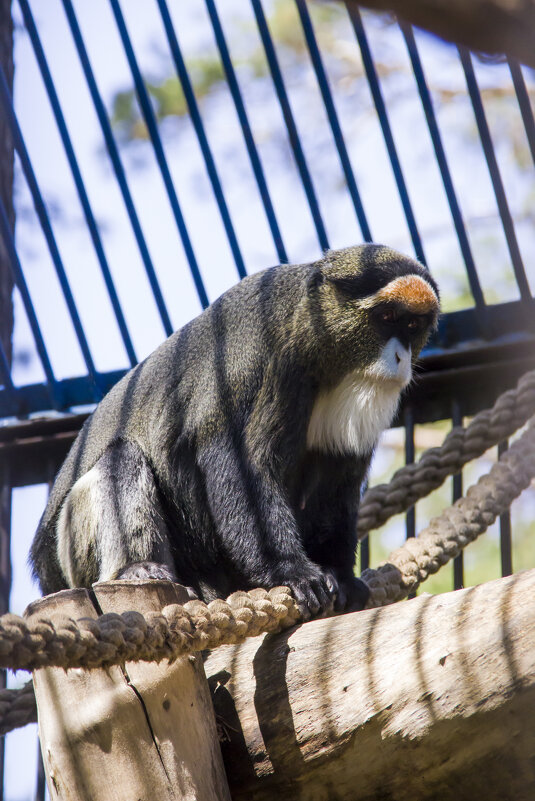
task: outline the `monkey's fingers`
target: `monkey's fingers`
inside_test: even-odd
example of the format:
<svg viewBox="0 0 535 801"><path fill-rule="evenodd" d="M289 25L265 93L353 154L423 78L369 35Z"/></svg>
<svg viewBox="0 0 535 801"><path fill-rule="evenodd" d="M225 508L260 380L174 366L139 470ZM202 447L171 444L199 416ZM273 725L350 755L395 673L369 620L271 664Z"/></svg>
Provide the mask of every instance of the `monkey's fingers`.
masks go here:
<svg viewBox="0 0 535 801"><path fill-rule="evenodd" d="M306 621L319 614L327 612L333 608L333 595L328 591L327 582L323 577L321 578L295 580L287 582L295 599L303 619Z"/></svg>

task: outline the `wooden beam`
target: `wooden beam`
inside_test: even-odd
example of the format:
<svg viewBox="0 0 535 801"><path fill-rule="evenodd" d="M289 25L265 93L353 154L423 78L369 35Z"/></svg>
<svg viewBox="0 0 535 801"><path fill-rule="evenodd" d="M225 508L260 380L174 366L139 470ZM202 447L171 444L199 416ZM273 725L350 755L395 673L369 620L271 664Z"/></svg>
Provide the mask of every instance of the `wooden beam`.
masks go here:
<svg viewBox="0 0 535 801"><path fill-rule="evenodd" d="M211 652L204 666L212 690L219 729L225 739L222 748L233 801L271 801L275 799L326 799L367 801L373 799L462 801L476 798L532 800L535 777L535 569L473 588L436 596L425 596L391 606L312 622L282 634L257 637L239 646L226 646Z"/></svg>
<svg viewBox="0 0 535 801"><path fill-rule="evenodd" d="M51 668L36 670L33 675L38 711L40 737L50 796L56 801L230 801L214 719L213 710L200 655L182 657L171 664L165 659L160 664L140 662L91 670ZM158 612L168 604L186 602L186 589L168 582L113 581L94 585L94 595L83 589L69 590L52 595L29 606L26 615L54 619L59 616L96 618L100 613L119 612L135 609L141 613Z"/></svg>

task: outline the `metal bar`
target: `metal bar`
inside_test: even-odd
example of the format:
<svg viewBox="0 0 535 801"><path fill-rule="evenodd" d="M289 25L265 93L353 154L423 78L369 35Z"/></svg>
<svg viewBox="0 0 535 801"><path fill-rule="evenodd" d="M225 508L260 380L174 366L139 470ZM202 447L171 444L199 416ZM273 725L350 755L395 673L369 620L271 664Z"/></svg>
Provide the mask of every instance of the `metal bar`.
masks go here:
<svg viewBox="0 0 535 801"><path fill-rule="evenodd" d="M512 556L512 535L510 510L508 510L500 516L500 544L501 566L502 576L506 576L511 575L513 571ZM507 440L498 445L498 455L499 457L508 450L508 444Z"/></svg>
<svg viewBox="0 0 535 801"><path fill-rule="evenodd" d="M474 113L494 192L513 268L521 298L524 302L527 309L533 313L534 303L525 272L515 232L514 223L510 211L496 158L485 113L470 54L466 48L459 46L458 48Z"/></svg>
<svg viewBox="0 0 535 801"><path fill-rule="evenodd" d="M453 560L454 585L454 589L461 589L464 585L464 566L463 551ZM455 503L463 494L463 480L462 471L452 476L452 502ZM453 399L452 406L452 426L462 426L463 421L459 402Z"/></svg>
<svg viewBox="0 0 535 801"><path fill-rule="evenodd" d="M0 69L0 100L14 139L15 148L19 156L24 174L31 193L34 205L62 291L88 372L97 388L99 387L98 378L92 357L74 299L55 239L47 212L33 169L12 104L12 99L3 69Z"/></svg>
<svg viewBox="0 0 535 801"><path fill-rule="evenodd" d="M246 277L246 269L226 202L221 184L195 96L167 5L165 0L157 0L159 9L175 66L189 110L191 121L195 130L222 219L225 230L240 278Z"/></svg>
<svg viewBox="0 0 535 801"><path fill-rule="evenodd" d="M54 409L61 409L63 405L61 401L61 395L49 358L22 269L15 246L13 235L5 207L0 197L0 229L2 237L8 256L9 264L12 271L15 283L20 293L36 347L47 382L47 396L50 400ZM20 399L20 391L16 394Z"/></svg>
<svg viewBox="0 0 535 801"><path fill-rule="evenodd" d="M262 6L261 0L251 0L252 5L274 85L288 133L290 143L298 169L314 223L320 246L324 250L329 249L329 242L314 188L289 101L278 60Z"/></svg>
<svg viewBox="0 0 535 801"><path fill-rule="evenodd" d="M400 27L405 40L425 115L434 150L450 209L459 244L466 268L469 284L481 324L482 334L488 334L488 322L486 312L486 305L466 231L460 207L458 203L440 133L430 93L427 84L412 27L408 24L400 22Z"/></svg>
<svg viewBox="0 0 535 801"><path fill-rule="evenodd" d="M117 0L110 0L111 7L134 81L136 92L142 113L152 144L165 187L171 208L183 246L200 302L204 309L210 304L203 282L185 223L169 169L154 112L133 48L119 4Z"/></svg>
<svg viewBox="0 0 535 801"><path fill-rule="evenodd" d="M242 130L249 157L264 207L276 250L281 263L287 263L288 259L266 181L261 161L257 150L229 51L214 0L205 0L228 84L231 93Z"/></svg>
<svg viewBox="0 0 535 801"><path fill-rule="evenodd" d="M303 0L295 0L297 8L323 100L347 185L363 237L365 241L372 242L372 236L366 216L341 128L324 66L307 5Z"/></svg>
<svg viewBox="0 0 535 801"><path fill-rule="evenodd" d="M71 0L62 0L64 9L74 42L100 125L106 146L123 199L133 232L160 317L165 332L168 337L173 332L173 328L143 233L126 178L125 171L120 158L119 153L103 101L99 92Z"/></svg>
<svg viewBox="0 0 535 801"><path fill-rule="evenodd" d="M11 377L9 364L6 355L2 342L0 342L0 379L10 394L12 394L15 390Z"/></svg>
<svg viewBox="0 0 535 801"><path fill-rule="evenodd" d="M58 97L33 17L27 0L18 0L41 73L62 141L72 174L103 277L116 318L130 364L134 366L137 362L137 358L107 261L98 229L84 184Z"/></svg>
<svg viewBox="0 0 535 801"><path fill-rule="evenodd" d="M37 765L36 788L34 799L34 801L45 801L46 787L46 778L40 743L38 738L37 745Z"/></svg>
<svg viewBox="0 0 535 801"><path fill-rule="evenodd" d="M417 257L422 263L426 264L425 256L421 239L414 214L394 141L385 103L382 94L378 78L360 13L355 4L348 7L349 14L361 52L363 64L391 163L396 183L402 204L414 249Z"/></svg>
<svg viewBox="0 0 535 801"><path fill-rule="evenodd" d="M405 434L405 463L410 464L414 463L415 456L414 435L414 414L411 406L407 405L404 410L403 419ZM406 535L406 539L412 538L416 536L416 507L414 504L406 513L405 517ZM410 600L416 596L416 592L411 592L408 596Z"/></svg>
<svg viewBox="0 0 535 801"><path fill-rule="evenodd" d="M535 120L529 96L527 91L520 64L515 60L509 57L508 63L525 129L532 158L535 164Z"/></svg>
<svg viewBox="0 0 535 801"><path fill-rule="evenodd" d="M405 464L410 464L414 463L415 456L414 433L414 415L411 407L407 406L404 411L405 445ZM416 536L416 527L415 506L412 506L406 513L406 539L411 538Z"/></svg>
<svg viewBox="0 0 535 801"><path fill-rule="evenodd" d="M12 496L9 465L5 464L0 467L0 614L6 614L9 610L12 575L11 554L11 504ZM5 738L1 738L0 751L0 801L4 799ZM7 670L0 670L0 688L5 689L7 682Z"/></svg>

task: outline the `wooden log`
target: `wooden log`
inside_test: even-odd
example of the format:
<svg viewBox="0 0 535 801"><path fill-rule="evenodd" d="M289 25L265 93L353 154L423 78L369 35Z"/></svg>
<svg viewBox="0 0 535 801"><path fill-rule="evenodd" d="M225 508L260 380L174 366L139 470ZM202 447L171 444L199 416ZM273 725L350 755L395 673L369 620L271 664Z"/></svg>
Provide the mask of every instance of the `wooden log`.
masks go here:
<svg viewBox="0 0 535 801"><path fill-rule="evenodd" d="M392 606L315 621L279 635L266 635L213 651L204 666L212 689L217 721L227 740L222 746L233 801L271 801L276 798L314 801L439 799L443 801L510 799L532 801L535 788L535 573L534 569L474 588L437 596L424 596Z"/></svg>
<svg viewBox="0 0 535 801"><path fill-rule="evenodd" d="M38 708L39 730L50 795L52 801L176 801L230 801L228 786L223 768L210 695L199 655L179 659L172 663L134 663L94 670L47 668L35 671L33 675ZM26 614L53 618L60 616L97 618L100 612L121 612L134 609L142 613L160 609L168 604L186 602L185 589L167 582L146 582L116 581L94 585L94 597L86 590L69 590L52 595L29 606Z"/></svg>

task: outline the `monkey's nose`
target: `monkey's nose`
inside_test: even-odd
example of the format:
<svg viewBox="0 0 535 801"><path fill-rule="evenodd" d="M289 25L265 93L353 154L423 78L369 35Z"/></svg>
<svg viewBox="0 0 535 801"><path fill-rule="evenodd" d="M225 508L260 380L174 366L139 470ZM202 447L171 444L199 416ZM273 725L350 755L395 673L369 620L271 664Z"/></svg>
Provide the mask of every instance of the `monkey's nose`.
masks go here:
<svg viewBox="0 0 535 801"><path fill-rule="evenodd" d="M397 364L399 365L401 362L401 358L398 352L396 351L395 355L396 363Z"/></svg>

